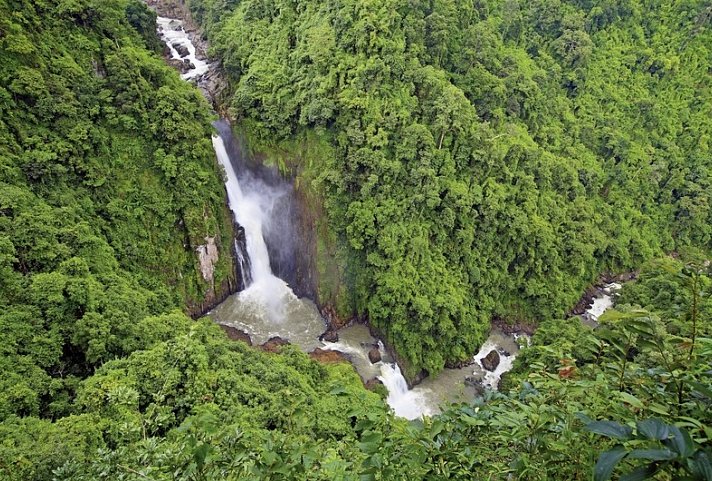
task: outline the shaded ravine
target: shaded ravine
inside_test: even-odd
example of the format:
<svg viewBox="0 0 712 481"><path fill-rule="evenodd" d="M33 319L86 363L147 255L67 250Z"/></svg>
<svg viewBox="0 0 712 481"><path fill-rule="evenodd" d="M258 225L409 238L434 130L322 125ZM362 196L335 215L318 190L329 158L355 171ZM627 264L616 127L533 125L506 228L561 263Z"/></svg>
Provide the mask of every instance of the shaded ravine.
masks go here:
<svg viewBox="0 0 712 481"><path fill-rule="evenodd" d="M218 323L247 332L254 343L262 344L274 337L280 337L308 352L318 347L343 352L366 382L378 378L389 391L387 401L396 415L410 419L436 414L447 404L472 400L486 389L496 389L502 375L510 369L519 350L519 342L529 342L494 328L487 340L468 366L458 369L446 369L436 377L430 377L410 390L399 367L384 349L380 341L372 337L367 326L358 324L339 330L339 342L332 343L319 340L327 325L312 300L297 297L286 280L296 251L290 243L295 241L291 204L292 186L281 178L278 172L250 162L227 121L221 120L214 124L218 135L212 137L216 155L226 174L226 189L230 206L236 221L244 231L246 252L237 244L237 260L243 267L243 291L232 295L208 314ZM182 78L199 84L205 75L209 75L213 66L198 54L180 20L158 17L159 33L168 46L173 63L181 62ZM611 297L604 296L589 309L589 317L594 320L611 304ZM483 368L483 359L493 351L497 352L498 364L489 370ZM380 359L372 362L368 355L376 347Z"/></svg>
<svg viewBox="0 0 712 481"><path fill-rule="evenodd" d="M273 337L283 337L307 352L322 344L317 337L326 329L326 324L312 300L298 298L286 282L273 273L265 236L266 232L279 230L280 225L278 212L289 193L288 186L278 183L271 185L248 169L243 159L235 159L228 154L228 146L234 147L229 151L240 152L235 146L236 142L226 121L220 121L215 124L220 135L212 137L217 157L226 174L226 187L230 207L237 221L244 229L250 272L246 289L231 296L208 314L217 322L248 332L254 342L262 344ZM238 164L242 167L238 174Z"/></svg>

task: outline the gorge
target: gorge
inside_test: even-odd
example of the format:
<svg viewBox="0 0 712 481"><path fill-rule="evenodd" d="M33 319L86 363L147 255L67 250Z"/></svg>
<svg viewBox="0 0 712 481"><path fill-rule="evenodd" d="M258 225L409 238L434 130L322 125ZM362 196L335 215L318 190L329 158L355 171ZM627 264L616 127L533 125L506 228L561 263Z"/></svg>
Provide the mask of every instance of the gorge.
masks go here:
<svg viewBox="0 0 712 481"><path fill-rule="evenodd" d="M675 2L547 0L409 1L401 0L0 0L0 478L4 481L333 481L609 480L614 479L712 481L712 261L711 156L712 10L705 0Z"/></svg>
<svg viewBox="0 0 712 481"><path fill-rule="evenodd" d="M293 226L293 187L275 171L247 160L246 149L234 136L229 122L221 120L214 123L218 134L212 138L216 156L226 175L226 189L230 207L240 228L244 230L246 248L236 243L236 251L241 271L245 289L233 295L208 313L217 322L240 330L248 334L254 343L263 344L274 337L282 338L308 352L318 348L342 352L354 365L365 383L377 377L388 390L387 402L397 415L410 419L435 414L448 403L472 400L486 389L496 389L501 376L510 369L518 351L520 334L507 335L495 329L483 346L463 368L449 369L411 389L394 359L386 352L381 341L373 338L367 329L354 328L338 331L340 342L334 343L320 340L320 335L329 327L312 300L296 296L286 281L276 276L272 270L275 253L285 266L294 266L294 249L291 244L299 241ZM183 20L158 16L159 34L169 48L171 59L187 62L181 69L183 80L200 82L202 76L215 66L196 53L191 37L183 28ZM493 350L502 356L496 366L488 370L483 367L482 359ZM378 345L381 360L375 363L368 361L368 352ZM267 241L273 246L271 259ZM181 47L185 48L182 56L178 51ZM291 271L282 269L284 274L289 275Z"/></svg>

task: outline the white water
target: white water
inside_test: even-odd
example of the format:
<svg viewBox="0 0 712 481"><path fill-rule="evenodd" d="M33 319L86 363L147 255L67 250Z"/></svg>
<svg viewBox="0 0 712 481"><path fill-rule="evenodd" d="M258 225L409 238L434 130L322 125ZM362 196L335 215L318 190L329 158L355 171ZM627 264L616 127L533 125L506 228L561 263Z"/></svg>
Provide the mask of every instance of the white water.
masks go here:
<svg viewBox="0 0 712 481"><path fill-rule="evenodd" d="M388 390L387 402L397 416L411 420L434 414L422 389L415 388L409 391L405 378L404 378L398 365L394 363L382 363L380 379Z"/></svg>
<svg viewBox="0 0 712 481"><path fill-rule="evenodd" d="M322 348L341 352L345 354L358 372L365 381L375 378L379 378L389 393L386 402L397 416L406 418L411 420L420 418L425 415L435 414L436 406L428 396L429 390L417 387L412 390L408 389L407 383L399 367L390 357L384 347L382 342L372 337L367 327L361 324L355 324L339 331L339 341L334 343L324 342ZM382 361L372 364L369 359L368 353L377 344Z"/></svg>
<svg viewBox="0 0 712 481"><path fill-rule="evenodd" d="M218 136L213 136L213 145L219 161L223 167L227 176L226 185L230 208L234 213L236 221L244 228L247 250L250 261L252 283L239 294L241 302L253 305L264 314L267 320L279 323L285 321L288 305L298 299L285 282L273 274L270 266L268 250L263 235L263 224L269 221L269 215L279 197L285 194L263 185L257 185L259 179L252 179L252 189L246 194L244 193L226 150L223 139Z"/></svg>
<svg viewBox="0 0 712 481"><path fill-rule="evenodd" d="M249 265L249 274L241 272L245 290L230 297L209 314L218 322L235 327L248 333L255 343L265 343L270 337L280 336L307 351L319 346L318 336L324 331L325 323L312 301L298 299L286 283L273 274L264 237L278 202L287 192L282 186L270 187L257 177L251 176L248 172L236 173L227 151L223 138L214 136L213 145L219 162L223 167L227 176L226 187L230 207L238 223L244 228L247 252L247 256L237 248L238 261L242 267ZM157 21L159 35L170 50L172 59L189 61L193 66L181 76L185 80L197 79L210 70L211 66L197 51L181 20L158 16ZM188 56L181 57L177 49L180 44L188 50Z"/></svg>
<svg viewBox="0 0 712 481"><path fill-rule="evenodd" d="M306 351L319 347L341 351L347 354L358 371L367 379L377 376L389 391L387 402L397 416L413 419L436 414L441 406L450 402L472 399L475 394L464 385L464 376L473 372L472 367L459 370L447 369L436 378L429 378L414 389L409 389L398 365L390 359L379 340L378 344L383 360L375 364L369 363L368 352L375 342L364 326L346 328L356 335L349 337L343 329L340 343L323 343L317 340L326 325L312 301L298 299L286 282L273 274L264 235L278 201L286 192L278 188L268 186L258 178L243 173L243 179L235 171L222 138L214 135L212 141L219 162L225 170L229 205L237 221L244 229L251 275L242 275L246 289L230 297L209 314L218 322L236 327L250 334L253 342L262 343L275 336L286 338ZM189 61L194 66L181 76L186 80L196 79L210 70L210 64L197 56L196 49L183 27L183 21L158 16L159 33L170 50L173 59ZM496 372L484 374L483 384L495 389L502 373L510 369L515 355L508 357L502 356ZM497 343L489 340L474 359L478 363ZM184 45L190 54L181 58L176 45ZM246 265L243 253L237 248L240 265Z"/></svg>
<svg viewBox="0 0 712 481"><path fill-rule="evenodd" d="M188 35L183 28L183 21L157 16L157 24L159 28L159 33L170 50L172 59L179 60L183 60L187 59L195 67L180 76L184 79L189 80L194 79L208 72L209 68L209 63L202 59L198 58L195 47ZM189 53L186 57L181 57L176 47L179 45L186 47Z"/></svg>
<svg viewBox="0 0 712 481"><path fill-rule="evenodd" d="M470 378L480 383L486 389L497 390L502 375L511 370L519 349L513 337L507 336L494 330L473 358L474 364L460 369L446 369L434 377L428 377L420 384L409 390L398 365L394 363L381 363L381 374L379 378L388 389L389 393L387 402L397 416L403 417L411 420L440 413L440 409L453 402L469 402L480 394L475 387L466 384L465 379ZM499 353L500 361L495 370L491 372L484 369L481 361L493 349Z"/></svg>
<svg viewBox="0 0 712 481"><path fill-rule="evenodd" d="M482 385L490 389L496 390L502 375L512 369L514 361L516 357L516 353L505 354L495 341L490 338L482 345L479 352L475 355L474 360L484 374L482 381ZM487 371L482 364L482 360L493 350L497 351L499 355L500 361L494 371Z"/></svg>
<svg viewBox="0 0 712 481"><path fill-rule="evenodd" d="M317 337L325 330L325 323L313 302L297 297L286 282L273 274L264 234L280 201L288 192L284 186L271 186L247 172L238 175L235 171L222 137L213 136L213 145L219 162L225 170L229 205L237 221L244 229L247 253L249 258L250 276L242 276L247 283L246 289L232 296L209 313L217 322L235 327L249 333L253 341L260 344L275 336L284 338L308 352L321 344Z"/></svg>
<svg viewBox="0 0 712 481"><path fill-rule="evenodd" d="M399 367L383 348L383 344L371 336L366 326L355 324L339 331L339 341L334 343L323 342L322 348L340 351L345 354L365 381L378 377L388 390L387 402L397 416L412 419L435 415L452 402L469 402L481 395L483 389L496 389L502 374L511 369L519 349L518 338L529 339L526 335L506 335L494 329L477 354L473 358L473 364L459 369L445 369L435 377L428 377L420 384L409 390ZM493 373L482 369L481 361L492 349L496 349L500 356L500 363ZM382 357L382 362L371 364L368 358L368 352L377 344ZM470 382L465 382L468 377Z"/></svg>
<svg viewBox="0 0 712 481"><path fill-rule="evenodd" d="M586 311L585 316L595 323L597 322L599 317L614 304L614 298L615 294L622 286L617 283L611 283L604 286L603 293L600 297L594 298L592 306Z"/></svg>

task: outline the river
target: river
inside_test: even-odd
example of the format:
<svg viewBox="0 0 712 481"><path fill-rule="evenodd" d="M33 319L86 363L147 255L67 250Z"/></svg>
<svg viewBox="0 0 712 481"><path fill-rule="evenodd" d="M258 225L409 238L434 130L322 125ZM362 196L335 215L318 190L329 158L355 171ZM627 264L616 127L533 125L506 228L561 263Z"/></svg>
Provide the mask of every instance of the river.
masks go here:
<svg viewBox="0 0 712 481"><path fill-rule="evenodd" d="M335 343L320 341L319 336L326 330L326 324L312 300L297 297L287 283L273 273L268 246L296 239L291 230L289 202L293 193L292 186L275 172L265 174L265 167L257 168L247 160L228 123L222 119L214 124L217 134L212 138L216 155L226 174L226 188L230 207L237 222L244 228L246 251L237 253L245 259L249 258L249 272L242 276L246 289L231 296L208 314L217 322L237 328L249 334L254 343L261 344L276 336L286 339L307 352L317 348L336 350L345 354L365 381L378 378L389 391L387 402L397 416L412 419L437 414L443 406L453 402L470 401L487 389L496 389L502 374L510 370L522 343L529 343L526 336L507 335L494 329L469 366L458 369L446 369L437 376L427 378L413 389L409 389L399 367L388 354L379 340L373 338L365 325L352 325L339 331L339 341ZM159 34L168 46L172 60L184 63L182 78L197 83L213 66L198 54L181 20L158 17ZM596 300L589 313L594 322L611 303L612 288L609 293ZM483 368L483 359L494 350L500 362L491 371ZM378 348L381 359L373 364L368 354L374 348Z"/></svg>

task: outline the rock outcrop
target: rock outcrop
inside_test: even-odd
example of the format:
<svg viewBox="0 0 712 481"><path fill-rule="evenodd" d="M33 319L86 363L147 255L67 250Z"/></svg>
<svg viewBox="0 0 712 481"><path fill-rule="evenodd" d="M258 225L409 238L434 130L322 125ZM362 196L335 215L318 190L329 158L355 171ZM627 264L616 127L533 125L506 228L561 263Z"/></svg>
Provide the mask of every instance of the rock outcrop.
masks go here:
<svg viewBox="0 0 712 481"><path fill-rule="evenodd" d="M474 389L475 394L479 396L483 395L485 393L486 389L482 382L483 380L481 375L473 374L473 375L464 377L464 384L469 387Z"/></svg>
<svg viewBox="0 0 712 481"><path fill-rule="evenodd" d="M229 339L236 341L241 341L246 343L247 345L252 346L252 341L250 335L243 331L234 327L222 324L219 324Z"/></svg>
<svg viewBox="0 0 712 481"><path fill-rule="evenodd" d="M212 286L214 282L214 278L215 266L219 259L219 252L214 237L205 237L206 244L198 246L196 249L199 259L200 270L204 280Z"/></svg>
<svg viewBox="0 0 712 481"><path fill-rule="evenodd" d="M381 355L379 348L376 346L371 349L368 353L369 361L373 364L380 362L382 358Z"/></svg>
<svg viewBox="0 0 712 481"><path fill-rule="evenodd" d="M481 360L483 368L489 371L495 371L500 362L500 357L498 352L494 349L488 353L486 357Z"/></svg>
<svg viewBox="0 0 712 481"><path fill-rule="evenodd" d="M380 387L384 386L382 381L377 378L373 378L367 381L366 381L364 385L367 390L374 391Z"/></svg>
<svg viewBox="0 0 712 481"><path fill-rule="evenodd" d="M325 332L319 336L319 340L325 342L334 343L339 341L339 336L337 331L330 329Z"/></svg>
<svg viewBox="0 0 712 481"><path fill-rule="evenodd" d="M291 343L289 341L278 336L269 339L268 341L261 345L262 350L266 352L276 353L280 352L282 347Z"/></svg>
<svg viewBox="0 0 712 481"><path fill-rule="evenodd" d="M339 351L333 350L327 350L319 348L315 348L312 352L309 353L309 357L319 362L328 364L330 363L349 362L348 357L343 353Z"/></svg>

